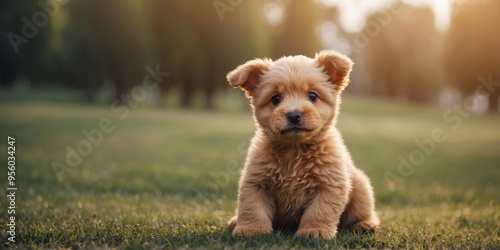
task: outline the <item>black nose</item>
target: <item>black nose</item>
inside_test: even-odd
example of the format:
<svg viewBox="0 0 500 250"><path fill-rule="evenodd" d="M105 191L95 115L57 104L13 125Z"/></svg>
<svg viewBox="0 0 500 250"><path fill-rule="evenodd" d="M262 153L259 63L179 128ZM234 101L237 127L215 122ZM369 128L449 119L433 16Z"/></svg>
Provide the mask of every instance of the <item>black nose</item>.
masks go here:
<svg viewBox="0 0 500 250"><path fill-rule="evenodd" d="M286 115L287 120L291 123L296 125L296 124L300 123L302 115L301 112L295 111L291 111L293 112L288 112Z"/></svg>

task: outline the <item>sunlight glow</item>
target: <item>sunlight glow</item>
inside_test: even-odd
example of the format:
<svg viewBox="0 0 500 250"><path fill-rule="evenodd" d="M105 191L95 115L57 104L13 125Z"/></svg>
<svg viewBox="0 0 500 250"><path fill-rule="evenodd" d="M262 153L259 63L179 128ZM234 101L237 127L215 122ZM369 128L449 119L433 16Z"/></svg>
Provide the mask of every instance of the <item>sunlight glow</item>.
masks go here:
<svg viewBox="0 0 500 250"><path fill-rule="evenodd" d="M388 0L322 0L325 5L330 6L337 6L340 11L340 21L343 28L348 32L359 32L364 26L367 16L372 13L385 8L395 1ZM452 0L404 0L404 2L415 5L422 5L430 6L433 10L435 14L435 26L437 30L442 31L446 30L449 26Z"/></svg>
<svg viewBox="0 0 500 250"><path fill-rule="evenodd" d="M264 13L266 18L268 22L271 26L276 26L280 24L283 20L284 18L284 9L285 7L275 2L267 3L264 7Z"/></svg>

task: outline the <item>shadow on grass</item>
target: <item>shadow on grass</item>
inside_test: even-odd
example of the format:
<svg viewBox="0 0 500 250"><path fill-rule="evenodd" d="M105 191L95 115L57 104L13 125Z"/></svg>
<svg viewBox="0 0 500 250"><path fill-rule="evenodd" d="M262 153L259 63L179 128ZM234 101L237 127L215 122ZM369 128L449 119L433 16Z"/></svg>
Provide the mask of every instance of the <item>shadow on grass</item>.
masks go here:
<svg viewBox="0 0 500 250"><path fill-rule="evenodd" d="M369 233L361 233L346 229L339 230L335 239L331 240L324 240L320 238L315 239L303 237L296 237L291 231L276 231L272 234L249 237L231 237L232 228L222 228L219 230L206 234L197 235L188 239L183 235L171 238L165 242L160 241L155 244L174 248L183 247L202 247L211 246L215 247L230 246L237 248L272 248L270 247L300 248L365 248L374 246L374 241L373 234Z"/></svg>
<svg viewBox="0 0 500 250"><path fill-rule="evenodd" d="M203 225L183 225L173 228L169 226L157 228L149 228L139 225L125 225L109 224L107 225L96 225L92 228L87 228L78 232L72 231L48 231L41 233L22 232L18 237L18 241L15 245L4 243L2 247L12 247L16 245L22 247L38 246L42 245L46 247L89 248L97 247L124 248L136 249L141 248L147 249L152 248L201 248L205 247L218 248L229 246L233 248L269 248L273 247L298 248L366 248L375 246L374 234L366 233L359 233L344 229L340 230L334 240L328 240L307 238L294 236L292 232L277 231L272 234L249 237L231 237L232 228ZM207 230L199 230L203 228Z"/></svg>

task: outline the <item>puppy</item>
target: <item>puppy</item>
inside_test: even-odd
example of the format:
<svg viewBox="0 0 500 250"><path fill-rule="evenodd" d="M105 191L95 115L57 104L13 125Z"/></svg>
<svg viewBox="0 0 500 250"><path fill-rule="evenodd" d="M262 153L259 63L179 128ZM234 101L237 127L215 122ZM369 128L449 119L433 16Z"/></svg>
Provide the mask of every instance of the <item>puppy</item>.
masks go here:
<svg viewBox="0 0 500 250"><path fill-rule="evenodd" d="M353 226L355 230L375 230L379 224L379 219L374 209L374 193L368 177L360 170L355 167L341 136L335 125L339 110L341 92L347 86L353 62L347 57L333 51L321 51L313 59L303 56L294 56L284 57L274 62L269 59L255 59L241 65L227 75L230 85L244 90L252 108L256 127L256 131L251 143L239 184L238 207L235 216L229 221L229 225L234 227L232 236L250 236L258 234L270 233L275 229L293 230L299 236L330 239L336 235L337 227Z"/></svg>

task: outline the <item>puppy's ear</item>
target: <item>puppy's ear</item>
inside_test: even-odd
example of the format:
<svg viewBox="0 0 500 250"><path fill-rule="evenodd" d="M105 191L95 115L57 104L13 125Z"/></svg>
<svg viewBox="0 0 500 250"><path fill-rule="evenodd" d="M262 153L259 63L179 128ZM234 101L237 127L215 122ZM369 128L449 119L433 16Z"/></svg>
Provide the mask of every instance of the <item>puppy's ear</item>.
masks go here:
<svg viewBox="0 0 500 250"><path fill-rule="evenodd" d="M335 86L335 90L342 90L348 85L349 79L349 75L352 68L353 63L351 59L337 52L330 50L323 50L315 55L315 59L320 67L322 67L324 72L329 76L330 80Z"/></svg>
<svg viewBox="0 0 500 250"><path fill-rule="evenodd" d="M255 59L247 62L239 66L235 69L227 74L227 79L230 85L234 87L239 87L245 90L249 95L260 83L260 78L261 74L269 69L272 63L271 59Z"/></svg>

